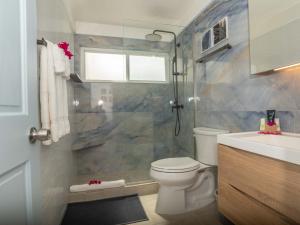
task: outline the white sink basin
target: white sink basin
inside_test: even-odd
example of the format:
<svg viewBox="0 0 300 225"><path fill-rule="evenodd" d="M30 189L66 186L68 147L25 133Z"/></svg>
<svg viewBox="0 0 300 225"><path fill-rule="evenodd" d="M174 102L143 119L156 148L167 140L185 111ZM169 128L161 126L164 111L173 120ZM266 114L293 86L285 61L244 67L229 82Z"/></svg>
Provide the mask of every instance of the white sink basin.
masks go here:
<svg viewBox="0 0 300 225"><path fill-rule="evenodd" d="M247 132L243 133L238 133L224 134L218 135L218 143L250 152L258 154L280 160L300 165L300 134L288 133L284 133L281 135L268 135L258 134L258 132Z"/></svg>

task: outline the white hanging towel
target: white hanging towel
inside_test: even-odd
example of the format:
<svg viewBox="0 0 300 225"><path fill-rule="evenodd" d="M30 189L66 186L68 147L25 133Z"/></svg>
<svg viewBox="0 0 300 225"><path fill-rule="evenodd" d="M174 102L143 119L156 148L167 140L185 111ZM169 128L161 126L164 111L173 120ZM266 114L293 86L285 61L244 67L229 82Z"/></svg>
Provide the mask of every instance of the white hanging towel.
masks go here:
<svg viewBox="0 0 300 225"><path fill-rule="evenodd" d="M40 98L41 116L41 120L42 128L44 129L51 130L50 124L49 105L48 81L48 50L46 46L42 46L41 48L40 59ZM45 145L49 145L53 142L50 140L42 142Z"/></svg>
<svg viewBox="0 0 300 225"><path fill-rule="evenodd" d="M68 92L67 83L66 81L70 79L70 61L68 57L66 55L65 58L65 72L63 78L63 97L64 101L63 108L63 117L65 132L65 134L69 134L70 132L70 125L68 115L68 101Z"/></svg>
<svg viewBox="0 0 300 225"><path fill-rule="evenodd" d="M70 132L70 127L68 117L68 105L67 88L66 79L63 75L64 73L58 76L57 76L55 72L54 58L55 45L51 42L47 40L47 47L42 46L41 50L40 71L40 93L41 115L42 129L50 129L51 133L51 140L42 142L45 145L49 145L53 142L57 142L60 138ZM64 65L66 65L66 62L64 58Z"/></svg>
<svg viewBox="0 0 300 225"><path fill-rule="evenodd" d="M125 185L125 180L118 180L114 181L104 181L100 184L93 184L89 185L89 184L76 185L72 185L70 188L70 192L76 192L89 191L102 189L113 188L120 187L124 187Z"/></svg>
<svg viewBox="0 0 300 225"><path fill-rule="evenodd" d="M55 76L56 92L57 111L57 115L58 133L58 138L59 138L63 137L66 133L65 131L64 112L64 106L65 102L64 95L64 91L65 85L64 87L65 79L61 76Z"/></svg>
<svg viewBox="0 0 300 225"><path fill-rule="evenodd" d="M56 79L61 77L55 75L54 67L53 52L54 43L47 41L48 71L47 77L48 85L48 96L49 112L50 126L52 141L56 143L59 139L59 133L58 128L59 130L58 115L58 111L57 94Z"/></svg>
<svg viewBox="0 0 300 225"><path fill-rule="evenodd" d="M65 135L70 133L70 125L68 115L68 93L67 82L66 82L67 80L63 78L62 80L64 81L62 82L63 88L63 98L62 98L64 102L63 107L63 118L62 116L64 127L64 131Z"/></svg>
<svg viewBox="0 0 300 225"><path fill-rule="evenodd" d="M56 75L64 75L65 73L66 68L65 59L66 57L64 53L63 49L59 48L57 44L53 44L53 49L54 67Z"/></svg>
<svg viewBox="0 0 300 225"><path fill-rule="evenodd" d="M70 72L71 74L70 65L70 61L68 57L66 55L65 58L65 73L63 75L68 81L70 78Z"/></svg>
<svg viewBox="0 0 300 225"><path fill-rule="evenodd" d="M67 86L66 79L67 81L70 77L70 64L69 59L64 53L63 49L61 49L57 44L53 44L53 48L54 66L56 75L60 76L56 78L57 99L58 109L58 126L59 138L64 136L65 135L70 133L70 126L68 116L68 101Z"/></svg>

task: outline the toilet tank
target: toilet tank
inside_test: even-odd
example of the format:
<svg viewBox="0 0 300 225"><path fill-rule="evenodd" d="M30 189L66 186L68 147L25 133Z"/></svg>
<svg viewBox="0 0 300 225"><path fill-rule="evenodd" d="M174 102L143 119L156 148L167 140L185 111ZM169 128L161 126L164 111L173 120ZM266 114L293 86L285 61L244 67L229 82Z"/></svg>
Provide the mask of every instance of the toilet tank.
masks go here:
<svg viewBox="0 0 300 225"><path fill-rule="evenodd" d="M194 136L196 140L196 152L197 160L202 163L215 166L218 164L217 153L217 136L218 134L222 134L229 133L229 131L203 127L193 128L194 134Z"/></svg>

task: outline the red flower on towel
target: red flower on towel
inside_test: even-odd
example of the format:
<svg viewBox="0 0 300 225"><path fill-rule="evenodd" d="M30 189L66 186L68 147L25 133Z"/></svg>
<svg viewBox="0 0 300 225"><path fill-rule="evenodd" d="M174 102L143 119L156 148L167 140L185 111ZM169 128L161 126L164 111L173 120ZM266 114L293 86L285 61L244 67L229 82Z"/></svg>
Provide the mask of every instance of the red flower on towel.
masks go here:
<svg viewBox="0 0 300 225"><path fill-rule="evenodd" d="M59 43L58 42L58 47L59 47L64 50L65 55L70 59L68 60L71 60L73 56L72 52L69 50L69 43L68 43L64 41Z"/></svg>
<svg viewBox="0 0 300 225"><path fill-rule="evenodd" d="M66 52L65 50L65 54L69 59L70 61L72 59L73 55L68 49Z"/></svg>
<svg viewBox="0 0 300 225"><path fill-rule="evenodd" d="M101 180L93 179L94 180L90 180L88 184L91 185L96 184L100 184L103 182Z"/></svg>
<svg viewBox="0 0 300 225"><path fill-rule="evenodd" d="M64 42L57 43L59 44L57 45L65 51L67 51L69 47L69 43L68 43L64 41Z"/></svg>

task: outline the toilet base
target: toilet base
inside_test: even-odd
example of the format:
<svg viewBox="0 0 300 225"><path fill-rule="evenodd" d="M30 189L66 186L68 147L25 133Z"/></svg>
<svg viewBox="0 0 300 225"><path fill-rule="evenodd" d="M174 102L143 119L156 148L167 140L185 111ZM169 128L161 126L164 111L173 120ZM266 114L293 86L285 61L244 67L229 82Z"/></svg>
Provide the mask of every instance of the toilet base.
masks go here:
<svg viewBox="0 0 300 225"><path fill-rule="evenodd" d="M179 214L185 212L185 189L177 190L174 187L160 186L156 206L156 212L159 214L171 214L169 215L175 214Z"/></svg>
<svg viewBox="0 0 300 225"><path fill-rule="evenodd" d="M197 179L193 185L189 187L168 186L160 185L157 201L156 208L156 212L159 214L164 214L169 215L180 214L184 213L204 207L209 204L215 201L215 195L214 197L215 187L215 182L213 173L208 170L200 171Z"/></svg>

